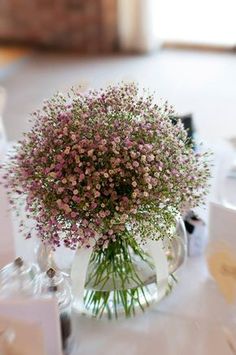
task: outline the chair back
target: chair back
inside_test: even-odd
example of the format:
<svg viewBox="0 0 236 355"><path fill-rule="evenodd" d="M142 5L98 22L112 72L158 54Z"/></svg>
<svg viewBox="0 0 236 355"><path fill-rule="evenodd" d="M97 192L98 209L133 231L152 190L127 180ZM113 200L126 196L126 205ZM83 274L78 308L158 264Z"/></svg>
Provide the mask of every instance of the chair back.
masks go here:
<svg viewBox="0 0 236 355"><path fill-rule="evenodd" d="M2 148L3 149L6 143L7 139L6 140L6 135L3 122L3 116L2 118L4 107L5 107L6 97L6 93L4 88L0 87L0 152Z"/></svg>
<svg viewBox="0 0 236 355"><path fill-rule="evenodd" d="M8 200L4 186L0 184L0 244L0 268L12 260L15 256L15 249L14 232L11 215L9 209L9 204ZM3 123L2 114L4 109L6 98L6 93L4 88L0 87L0 164L4 160L7 149L7 141L6 137ZM2 173L0 169L0 182Z"/></svg>

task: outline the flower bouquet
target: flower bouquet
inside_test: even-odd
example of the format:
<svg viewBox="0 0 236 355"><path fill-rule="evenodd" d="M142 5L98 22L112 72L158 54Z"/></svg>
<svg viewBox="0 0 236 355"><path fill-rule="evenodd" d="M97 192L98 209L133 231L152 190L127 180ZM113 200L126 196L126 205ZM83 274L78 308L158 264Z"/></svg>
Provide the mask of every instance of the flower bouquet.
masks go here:
<svg viewBox="0 0 236 355"><path fill-rule="evenodd" d="M152 242L152 250L158 250L159 262L162 257L162 242L172 240L175 236L176 217L185 209L197 206L203 202L209 173L207 153L195 153L181 122L177 121L173 124L174 110L165 103L160 106L154 103L153 96L145 92L141 94L135 84L122 84L98 91L93 91L83 94L74 90L65 96L58 94L44 104L42 109L33 114L33 127L19 143L16 153L10 157L5 177L12 204L21 197L25 200L27 215L34 218L36 222L35 228L38 236L42 241L56 248L63 244L70 249L77 249L77 263L72 272L75 296L84 309L99 318L106 313L109 317L116 316L122 311L127 316L134 314L137 307L143 309L149 304L148 287L150 283L139 271L146 268L154 275L154 282L158 290L158 262L149 247ZM26 231L26 237L30 238L30 232Z"/></svg>

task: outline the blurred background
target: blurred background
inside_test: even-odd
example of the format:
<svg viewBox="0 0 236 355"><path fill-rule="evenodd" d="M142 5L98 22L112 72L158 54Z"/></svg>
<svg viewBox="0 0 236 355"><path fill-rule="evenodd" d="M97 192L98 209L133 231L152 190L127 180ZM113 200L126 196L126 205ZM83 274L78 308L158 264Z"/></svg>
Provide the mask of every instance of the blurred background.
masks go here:
<svg viewBox="0 0 236 355"><path fill-rule="evenodd" d="M236 0L83 0L0 0L0 85L7 98L3 118L4 127L9 140L18 140L23 132L29 128L28 120L30 112L40 107L42 101L57 91L65 92L72 86L81 85L82 89L95 88L122 81L136 81L142 86L155 91L156 99L168 99L169 103L173 104L180 115L192 113L196 128L202 138L208 141L236 136L236 23L235 19L236 7Z"/></svg>

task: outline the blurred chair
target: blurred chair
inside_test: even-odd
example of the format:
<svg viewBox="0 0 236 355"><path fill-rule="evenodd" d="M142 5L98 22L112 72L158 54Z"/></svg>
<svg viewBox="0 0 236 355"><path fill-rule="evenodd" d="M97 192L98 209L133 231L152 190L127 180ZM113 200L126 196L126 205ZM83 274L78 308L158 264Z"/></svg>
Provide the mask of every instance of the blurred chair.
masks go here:
<svg viewBox="0 0 236 355"><path fill-rule="evenodd" d="M11 215L9 211L9 204L5 188L0 183L0 228L1 226L0 233L0 268L12 260L15 256L15 249L14 232L12 220ZM2 115L5 104L6 98L6 93L4 89L0 87L0 164L4 159L8 149L7 140L3 123ZM0 172L0 181L1 179L1 170Z"/></svg>
<svg viewBox="0 0 236 355"><path fill-rule="evenodd" d="M34 257L34 253L31 252L35 247L35 239L33 238L27 241L27 247L24 243L24 235L19 230L19 225L21 221L25 219L24 209L22 207L17 216L15 213L11 213L10 206L6 192L6 190L2 184L0 183L0 268L6 264L10 262L17 256L23 256L25 260L32 260ZM6 160L7 156L14 153L14 142L8 142L4 127L2 115L4 108L7 96L4 88L0 87L0 164ZM27 225L31 226L31 222L33 226L33 222L27 220ZM1 183L1 175L2 173L0 169L0 181Z"/></svg>
<svg viewBox="0 0 236 355"><path fill-rule="evenodd" d="M6 100L6 93L4 88L0 87L0 154L1 156L1 151L4 147L5 146L7 141L6 136L6 135L3 123L3 119L2 117L5 104Z"/></svg>

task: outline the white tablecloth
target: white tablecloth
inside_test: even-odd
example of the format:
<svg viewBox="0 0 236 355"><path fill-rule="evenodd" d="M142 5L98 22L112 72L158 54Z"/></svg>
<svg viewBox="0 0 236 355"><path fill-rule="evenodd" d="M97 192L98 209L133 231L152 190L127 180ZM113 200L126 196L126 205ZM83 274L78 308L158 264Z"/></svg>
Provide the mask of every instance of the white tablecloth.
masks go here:
<svg viewBox="0 0 236 355"><path fill-rule="evenodd" d="M178 274L179 282L171 294L154 307L133 319L116 322L104 322L88 319L81 316L74 319L78 347L74 351L73 355L157 355L233 355L230 345L231 338L236 339L236 306L228 306L208 271L205 255L189 258ZM226 169L226 159L232 152L227 143L213 144L214 158L215 165L212 170L212 186L207 201L217 201L221 198L222 178L222 160ZM197 210L203 219L208 220L208 208ZM231 334L229 340L224 329ZM231 187L236 193L236 185ZM232 346L236 346L236 340Z"/></svg>
<svg viewBox="0 0 236 355"><path fill-rule="evenodd" d="M179 275L180 280L173 292L165 299L144 313L132 319L114 322L92 320L82 316L74 318L76 332L77 348L72 355L154 355L158 354L165 355L232 355L224 331L224 327L229 328L232 335L236 340L236 324L233 324L233 307L227 305L207 271L204 257L189 258Z"/></svg>
<svg viewBox="0 0 236 355"><path fill-rule="evenodd" d="M203 355L207 354L222 355L233 355L222 327L228 327L236 340L236 333L234 323L233 325L236 307L228 306L218 290L216 285L208 273L204 256L187 259L186 264L179 273L179 282L172 293L161 302L137 317L129 320L114 322L98 321L89 319L83 316L74 316L75 334L77 346L72 355L153 355L157 354L164 355ZM29 260L34 260L33 241L25 241L17 236L16 246L17 254L22 256ZM214 179L209 199L218 199L219 185L216 178ZM221 146L220 150L216 149L215 162L220 161L225 156ZM200 214L207 219L207 211L200 210ZM214 169L214 176L218 168L218 163Z"/></svg>

